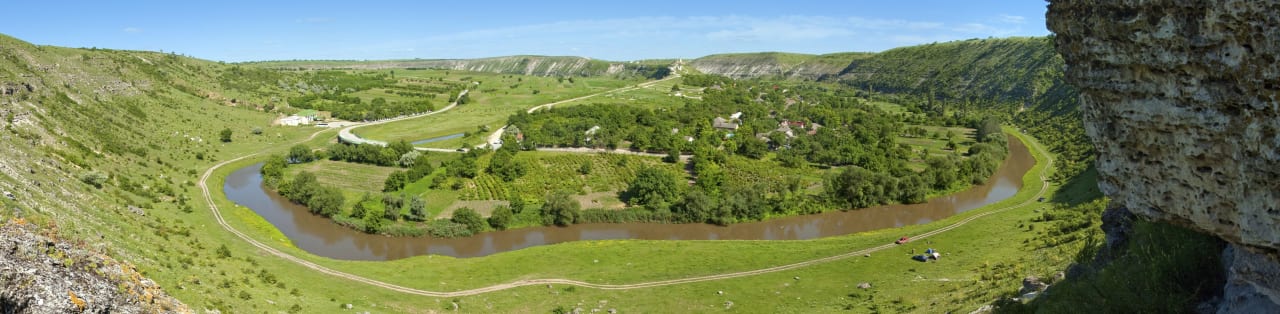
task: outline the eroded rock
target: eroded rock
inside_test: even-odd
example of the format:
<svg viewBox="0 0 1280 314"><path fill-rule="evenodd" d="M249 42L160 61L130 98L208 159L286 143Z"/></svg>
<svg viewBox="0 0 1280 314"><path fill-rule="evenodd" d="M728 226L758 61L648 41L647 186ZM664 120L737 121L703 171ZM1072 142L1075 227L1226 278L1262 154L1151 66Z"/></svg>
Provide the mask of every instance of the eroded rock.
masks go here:
<svg viewBox="0 0 1280 314"><path fill-rule="evenodd" d="M1050 5L1046 23L1055 34L1056 48L1066 62L1066 79L1079 89L1085 129L1098 151L1097 164L1100 189L1112 199L1112 205L1126 208L1138 217L1175 224L1208 233L1232 243L1236 251L1255 255L1248 264L1261 267L1240 267L1233 261L1228 286L1249 287L1264 296L1280 296L1280 280L1268 280L1263 271L1280 263L1280 95L1280 25L1274 1L1226 0L1166 0L1148 1L1054 0ZM1224 307L1235 301L1225 299Z"/></svg>

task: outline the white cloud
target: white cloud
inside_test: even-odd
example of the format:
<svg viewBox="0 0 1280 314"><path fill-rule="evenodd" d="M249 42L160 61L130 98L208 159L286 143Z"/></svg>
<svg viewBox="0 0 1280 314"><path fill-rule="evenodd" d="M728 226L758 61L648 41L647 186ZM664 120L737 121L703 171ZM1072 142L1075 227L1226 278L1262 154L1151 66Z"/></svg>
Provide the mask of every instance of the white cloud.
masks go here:
<svg viewBox="0 0 1280 314"><path fill-rule="evenodd" d="M1000 21L1005 23L1014 24L1021 24L1025 23L1026 19L1025 17L1013 15L1001 14L1000 17Z"/></svg>
<svg viewBox="0 0 1280 314"><path fill-rule="evenodd" d="M125 27L125 28L121 30L126 33L139 33L143 32L143 29L138 27Z"/></svg>

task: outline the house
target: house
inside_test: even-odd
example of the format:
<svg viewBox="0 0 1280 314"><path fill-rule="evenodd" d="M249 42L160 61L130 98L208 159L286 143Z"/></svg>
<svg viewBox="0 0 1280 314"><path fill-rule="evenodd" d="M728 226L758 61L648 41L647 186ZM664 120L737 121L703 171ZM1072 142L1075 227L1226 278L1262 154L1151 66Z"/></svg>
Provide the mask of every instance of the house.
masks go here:
<svg viewBox="0 0 1280 314"><path fill-rule="evenodd" d="M713 128L731 130L736 130L739 128L739 124L723 118L721 117L715 117L712 124Z"/></svg>
<svg viewBox="0 0 1280 314"><path fill-rule="evenodd" d="M775 130L775 132L779 132L784 134L789 138L794 138L795 136L793 131L789 124L785 122L781 123L780 122L780 126Z"/></svg>
<svg viewBox="0 0 1280 314"><path fill-rule="evenodd" d="M311 123L311 119L306 117L296 115L292 115L279 120L281 125L288 126L296 126L303 125Z"/></svg>
<svg viewBox="0 0 1280 314"><path fill-rule="evenodd" d="M817 131L823 126L817 123L812 123L811 122L810 127L808 132L805 132L809 135L814 135L818 132Z"/></svg>

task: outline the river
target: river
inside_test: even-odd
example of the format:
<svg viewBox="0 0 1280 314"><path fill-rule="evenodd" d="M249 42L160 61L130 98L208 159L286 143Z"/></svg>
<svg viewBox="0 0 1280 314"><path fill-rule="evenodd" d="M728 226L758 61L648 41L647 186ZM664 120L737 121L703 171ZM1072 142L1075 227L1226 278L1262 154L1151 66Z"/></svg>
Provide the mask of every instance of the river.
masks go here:
<svg viewBox="0 0 1280 314"><path fill-rule="evenodd" d="M426 254L433 254L460 257L476 257L535 246L583 240L626 239L671 240L794 240L824 237L931 222L1011 197L1022 187L1022 177L1036 162L1027 149L1016 137L1009 136L1010 155L986 184L971 187L963 191L931 199L927 203L906 205L886 205L854 210L772 219L767 221L720 226L701 224L624 223L618 224L578 224L566 227L540 227L491 232L465 238L452 239L392 237L367 234L335 224L329 219L311 214L305 207L294 204L275 193L264 188L260 171L261 163L238 169L227 177L223 188L227 198L236 203L250 208L278 228L297 247L316 255L345 260L390 260Z"/></svg>

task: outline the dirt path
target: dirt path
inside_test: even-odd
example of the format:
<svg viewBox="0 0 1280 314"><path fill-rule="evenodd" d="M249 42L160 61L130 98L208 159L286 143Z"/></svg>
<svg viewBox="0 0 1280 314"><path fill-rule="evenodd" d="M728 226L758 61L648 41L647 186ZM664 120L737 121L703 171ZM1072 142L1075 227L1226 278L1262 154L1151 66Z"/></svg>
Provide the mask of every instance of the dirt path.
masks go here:
<svg viewBox="0 0 1280 314"><path fill-rule="evenodd" d="M755 270L628 284L600 284L574 280L553 278L523 280L466 290L447 292L423 290L396 285L332 269L283 252L261 242L234 228L225 221L207 186L207 179L219 168L232 162L259 155L255 153L218 163L205 171L198 182L204 198L219 225L224 229L264 252L327 275L363 283L388 290L417 295L442 298L468 296L532 285L559 284L606 290L623 290L645 288L737 278L777 272L801 268L849 258L897 247L897 245L890 243L837 255ZM911 236L916 240L931 237L954 229L984 217L1032 204L1046 193L1049 187L1047 171L1052 168L1054 160L1037 141L1025 142L1034 150L1043 154L1048 160L1039 174L1040 180L1044 183L1039 191L1024 202L984 212L919 235ZM323 131L317 131L311 138Z"/></svg>

